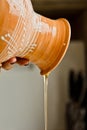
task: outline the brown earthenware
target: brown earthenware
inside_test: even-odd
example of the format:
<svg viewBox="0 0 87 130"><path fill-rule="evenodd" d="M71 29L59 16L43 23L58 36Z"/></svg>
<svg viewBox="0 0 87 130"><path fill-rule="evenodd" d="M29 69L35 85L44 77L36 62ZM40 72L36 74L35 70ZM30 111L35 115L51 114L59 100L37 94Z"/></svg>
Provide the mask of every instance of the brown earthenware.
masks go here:
<svg viewBox="0 0 87 130"><path fill-rule="evenodd" d="M69 22L66 19L62 18L61 18L57 20L53 20L42 16L34 12L32 5L30 0L11 0L0 0L0 63L4 62L5 61L14 56L21 57L28 59L33 63L37 65L40 68L42 76L43 75L48 73L52 70L59 64L63 57L68 47L70 40L71 31Z"/></svg>

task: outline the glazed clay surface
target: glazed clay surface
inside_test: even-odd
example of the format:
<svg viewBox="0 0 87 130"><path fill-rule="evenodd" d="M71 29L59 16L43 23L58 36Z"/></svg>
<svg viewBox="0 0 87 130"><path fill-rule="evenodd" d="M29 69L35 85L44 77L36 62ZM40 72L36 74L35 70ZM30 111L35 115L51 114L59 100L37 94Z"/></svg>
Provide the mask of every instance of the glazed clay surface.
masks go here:
<svg viewBox="0 0 87 130"><path fill-rule="evenodd" d="M65 53L69 44L70 38L70 26L67 20L63 18L55 20L50 19L42 16L36 13L33 9L32 4L30 0L0 0L0 63L4 62L5 61L14 56L21 57L28 59L39 67L41 71L41 74L45 74L49 72L59 64Z"/></svg>

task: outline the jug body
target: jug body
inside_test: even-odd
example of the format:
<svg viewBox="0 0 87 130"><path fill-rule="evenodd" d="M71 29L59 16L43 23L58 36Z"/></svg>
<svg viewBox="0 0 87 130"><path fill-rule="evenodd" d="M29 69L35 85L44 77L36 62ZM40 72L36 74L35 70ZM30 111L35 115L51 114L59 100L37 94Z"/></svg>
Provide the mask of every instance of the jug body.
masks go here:
<svg viewBox="0 0 87 130"><path fill-rule="evenodd" d="M53 20L40 15L34 12L32 5L30 0L18 0L16 3L15 0L12 0L12 2L9 0L1 0L0 3L1 6L0 11L0 18L1 16L0 25L0 63L1 63L7 60L12 57L19 57L28 59L39 67L42 75L48 73L58 65L62 59L67 49L69 44L71 31L69 22L66 19L62 18L61 18L57 20Z"/></svg>

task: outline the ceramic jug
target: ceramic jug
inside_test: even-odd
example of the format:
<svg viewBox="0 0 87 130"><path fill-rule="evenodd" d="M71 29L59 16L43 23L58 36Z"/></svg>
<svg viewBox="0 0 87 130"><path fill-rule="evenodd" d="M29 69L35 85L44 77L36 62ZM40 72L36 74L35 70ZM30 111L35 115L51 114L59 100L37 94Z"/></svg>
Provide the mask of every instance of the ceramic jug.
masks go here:
<svg viewBox="0 0 87 130"><path fill-rule="evenodd" d="M64 56L67 49L70 41L70 37L71 31L69 22L66 19L62 18L55 20L53 20L49 18L47 18L36 13L33 8L32 4L30 0L0 0L0 63L4 62L10 58L15 56L18 57L29 59L29 61L33 63L39 67L42 75L49 73L52 70L58 65Z"/></svg>

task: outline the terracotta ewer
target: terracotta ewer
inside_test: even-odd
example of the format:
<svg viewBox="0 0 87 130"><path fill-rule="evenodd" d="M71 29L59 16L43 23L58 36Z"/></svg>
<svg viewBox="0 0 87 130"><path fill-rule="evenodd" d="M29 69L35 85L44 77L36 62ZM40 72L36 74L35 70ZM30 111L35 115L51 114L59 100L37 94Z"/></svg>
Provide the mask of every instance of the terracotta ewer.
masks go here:
<svg viewBox="0 0 87 130"><path fill-rule="evenodd" d="M41 74L43 75L49 72L58 65L61 60L63 57L68 47L70 39L70 35L71 31L70 26L67 20L62 18L57 20L53 20L42 16L34 12L32 5L30 0L0 0L0 63L1 63L5 61L14 56L28 59L33 63L37 65L40 69L41 70Z"/></svg>

